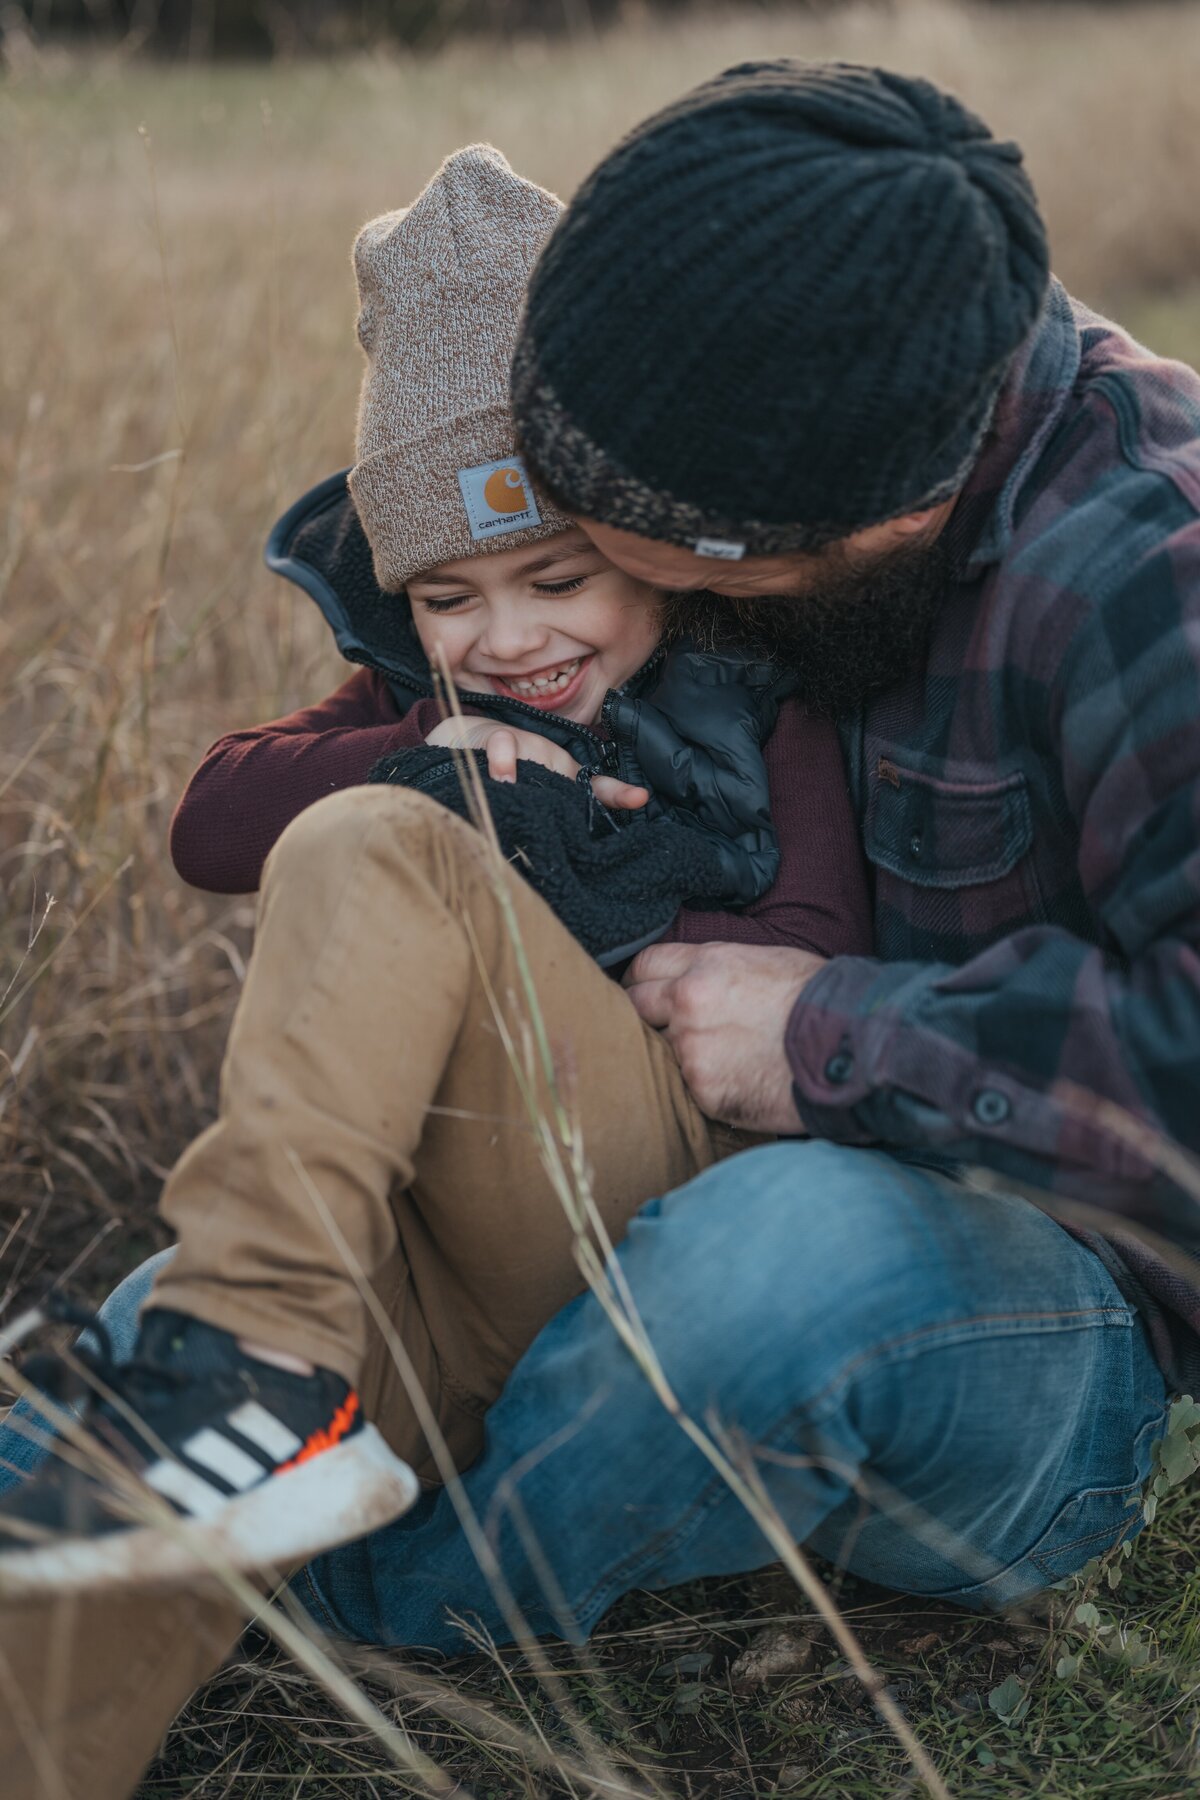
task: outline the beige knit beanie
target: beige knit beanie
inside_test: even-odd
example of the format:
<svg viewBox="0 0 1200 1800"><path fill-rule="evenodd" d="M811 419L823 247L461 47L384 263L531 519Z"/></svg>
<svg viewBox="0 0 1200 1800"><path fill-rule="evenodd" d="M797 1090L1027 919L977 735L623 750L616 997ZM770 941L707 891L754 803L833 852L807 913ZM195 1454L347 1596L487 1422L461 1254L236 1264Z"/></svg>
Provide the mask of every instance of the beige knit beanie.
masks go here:
<svg viewBox="0 0 1200 1800"><path fill-rule="evenodd" d="M399 591L414 574L438 564L551 536L572 523L535 492L515 448L508 396L510 363L529 274L563 207L554 196L517 176L500 151L478 144L452 154L411 207L382 215L362 228L353 251L360 303L357 330L367 361L359 404L355 465L348 482L373 554L376 577L384 591Z"/></svg>

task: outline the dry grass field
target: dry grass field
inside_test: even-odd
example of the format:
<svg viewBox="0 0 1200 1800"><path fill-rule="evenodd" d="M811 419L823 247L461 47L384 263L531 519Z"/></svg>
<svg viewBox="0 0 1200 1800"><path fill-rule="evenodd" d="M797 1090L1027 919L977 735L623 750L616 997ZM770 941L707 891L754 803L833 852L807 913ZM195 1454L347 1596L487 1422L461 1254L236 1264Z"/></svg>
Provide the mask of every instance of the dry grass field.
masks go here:
<svg viewBox="0 0 1200 1800"><path fill-rule="evenodd" d="M278 714L333 687L340 665L314 608L261 569L265 530L302 487L350 460L358 370L349 243L364 218L409 200L448 150L475 139L495 141L520 170L566 194L620 131L679 90L732 61L777 54L849 56L927 73L953 86L1026 148L1067 285L1163 351L1200 360L1200 32L1189 6L998 11L900 4L817 15L779 11L626 26L599 38L457 46L431 61L393 56L275 67L151 68L114 55L82 64L9 39L0 115L0 1310L71 1266L75 1287L96 1297L161 1238L152 1210L161 1175L212 1109L222 1040L250 943L253 904L185 890L165 851L170 811L201 751L220 732ZM1116 1634L1138 1629L1151 1657L1095 1656L1071 1684L1054 1676L1062 1635L909 1613L858 1589L845 1594L956 1795L1185 1795L1200 1780L1195 1552L1200 1537L1189 1506L1166 1508L1107 1607ZM890 1740L828 1649L786 1680L745 1695L729 1669L751 1630L775 1619L805 1629L796 1595L769 1576L626 1604L600 1637L593 1665L568 1669L578 1703L672 1794L875 1796L913 1792ZM194 1708L145 1794L363 1796L409 1791L376 1754L287 1670L258 1659L232 1669ZM561 1791L495 1732L431 1722L426 1745L480 1797ZM483 1658L450 1674L457 1690L554 1736L555 1725L527 1668ZM1027 1682L1033 1703L1020 1724L1004 1723L986 1697L1009 1674Z"/></svg>

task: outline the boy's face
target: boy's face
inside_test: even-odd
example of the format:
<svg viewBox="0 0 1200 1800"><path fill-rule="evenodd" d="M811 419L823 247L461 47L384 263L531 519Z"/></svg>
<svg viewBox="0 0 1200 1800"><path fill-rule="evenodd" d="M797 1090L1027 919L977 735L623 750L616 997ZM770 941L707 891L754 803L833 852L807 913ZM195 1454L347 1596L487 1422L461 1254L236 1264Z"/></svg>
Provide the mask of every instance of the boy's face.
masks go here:
<svg viewBox="0 0 1200 1800"><path fill-rule="evenodd" d="M660 603L655 588L616 569L581 530L574 528L542 541L444 564L411 578L406 587L419 639L434 668L443 656L456 685L465 691L491 692L586 725L596 724L606 692L630 678L649 659L661 636Z"/></svg>

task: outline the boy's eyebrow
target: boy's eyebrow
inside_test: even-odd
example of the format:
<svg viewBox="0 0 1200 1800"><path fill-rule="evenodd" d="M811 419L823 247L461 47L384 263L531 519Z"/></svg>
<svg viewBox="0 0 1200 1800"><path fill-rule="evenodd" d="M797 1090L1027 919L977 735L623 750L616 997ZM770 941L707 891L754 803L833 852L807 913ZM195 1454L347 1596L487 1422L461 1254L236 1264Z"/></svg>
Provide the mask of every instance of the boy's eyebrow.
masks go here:
<svg viewBox="0 0 1200 1800"><path fill-rule="evenodd" d="M576 545L548 549L518 565L514 572L521 575L535 573L549 566L567 559L591 554L600 555L588 539Z"/></svg>
<svg viewBox="0 0 1200 1800"><path fill-rule="evenodd" d="M576 545L564 546L544 550L516 566L513 572L517 577L538 572L551 565L572 557L600 554L587 539ZM457 577L428 573L412 578L423 585L459 588L470 581L468 577Z"/></svg>

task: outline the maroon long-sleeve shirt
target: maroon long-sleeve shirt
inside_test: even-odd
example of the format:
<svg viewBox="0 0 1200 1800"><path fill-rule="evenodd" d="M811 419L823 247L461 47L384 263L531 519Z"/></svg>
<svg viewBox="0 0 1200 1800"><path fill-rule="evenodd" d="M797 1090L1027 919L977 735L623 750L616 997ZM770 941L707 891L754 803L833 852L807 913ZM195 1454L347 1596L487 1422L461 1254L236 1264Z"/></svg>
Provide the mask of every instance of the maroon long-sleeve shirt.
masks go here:
<svg viewBox="0 0 1200 1800"><path fill-rule="evenodd" d="M178 804L171 826L170 849L178 873L191 885L223 894L256 891L266 857L289 822L323 795L361 783L382 755L423 743L442 715L435 700L421 700L401 717L385 680L373 671L361 668L325 699L278 720L222 737L209 749ZM796 701L787 701L764 750L773 819L781 857L779 875L770 890L742 912L681 910L665 941L777 944L807 949L826 957L872 953L871 915L863 854L836 731L828 721L808 717Z"/></svg>

